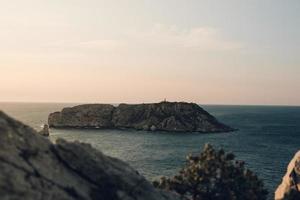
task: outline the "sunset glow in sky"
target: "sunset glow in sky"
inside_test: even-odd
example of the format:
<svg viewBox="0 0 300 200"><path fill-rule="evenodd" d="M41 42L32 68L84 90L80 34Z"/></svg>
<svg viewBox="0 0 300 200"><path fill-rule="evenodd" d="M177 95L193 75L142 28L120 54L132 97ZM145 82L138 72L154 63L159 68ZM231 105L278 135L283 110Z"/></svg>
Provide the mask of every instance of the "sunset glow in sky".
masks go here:
<svg viewBox="0 0 300 200"><path fill-rule="evenodd" d="M46 1L36 0L12 0L0 2L0 101L45 102L88 102L111 103L125 102L129 103L154 102L163 100L196 102L202 104L269 104L300 105L300 0L226 0L108 0L50 0Z"/></svg>

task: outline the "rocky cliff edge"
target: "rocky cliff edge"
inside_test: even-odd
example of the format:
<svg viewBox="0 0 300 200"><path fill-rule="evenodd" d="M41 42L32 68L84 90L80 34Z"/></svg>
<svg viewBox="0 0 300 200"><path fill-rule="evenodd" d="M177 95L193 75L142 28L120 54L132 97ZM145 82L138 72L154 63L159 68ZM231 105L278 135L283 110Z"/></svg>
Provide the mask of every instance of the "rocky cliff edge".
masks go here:
<svg viewBox="0 0 300 200"><path fill-rule="evenodd" d="M135 170L126 163L118 159L106 156L93 148L88 144L77 142L67 142L61 139L54 144L31 128L11 118L0 111L0 196L2 200L22 199L26 200L110 200L174 200L178 198L172 194L155 189L148 181Z"/></svg>

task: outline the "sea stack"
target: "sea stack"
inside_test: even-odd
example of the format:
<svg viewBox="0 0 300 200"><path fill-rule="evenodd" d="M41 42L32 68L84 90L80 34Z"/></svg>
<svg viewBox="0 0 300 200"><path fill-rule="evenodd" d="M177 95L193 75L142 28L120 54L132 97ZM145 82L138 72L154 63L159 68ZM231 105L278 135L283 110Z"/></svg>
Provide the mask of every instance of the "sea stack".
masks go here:
<svg viewBox="0 0 300 200"><path fill-rule="evenodd" d="M50 113L48 120L49 128L94 128L117 129L129 129L153 131L184 132L199 132L203 133L218 132L226 132L233 131L234 129L220 122L197 104L193 103L179 102L165 102L146 104L120 104L119 106L115 106L107 104L90 104L80 105L69 108L65 108L60 112Z"/></svg>
<svg viewBox="0 0 300 200"><path fill-rule="evenodd" d="M44 125L42 130L37 133L41 134L43 136L48 137L50 134L49 130L49 126L46 124Z"/></svg>

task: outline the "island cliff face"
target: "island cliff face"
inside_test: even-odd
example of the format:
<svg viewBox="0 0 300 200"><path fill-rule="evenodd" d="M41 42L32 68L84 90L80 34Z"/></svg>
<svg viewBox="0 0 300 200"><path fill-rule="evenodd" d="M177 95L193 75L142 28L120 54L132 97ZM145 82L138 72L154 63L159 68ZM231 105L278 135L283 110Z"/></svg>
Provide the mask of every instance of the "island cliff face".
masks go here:
<svg viewBox="0 0 300 200"><path fill-rule="evenodd" d="M152 184L126 163L118 159L107 156L92 147L91 145L78 142L68 142L60 139L54 144L47 138L41 135L31 128L11 118L0 111L0 199L6 200L10 199L35 200L137 200L180 200L176 194L155 189Z"/></svg>
<svg viewBox="0 0 300 200"><path fill-rule="evenodd" d="M50 113L48 120L49 126L55 128L111 128L124 129L126 128L140 130L184 132L200 132L204 133L211 132L224 132L233 131L234 129L217 121L218 120L196 104L192 103L178 102L159 102L161 103L145 104L137 104L133 105L129 104L121 104L117 107L107 104L91 104L81 105L70 108L65 108L60 112Z"/></svg>

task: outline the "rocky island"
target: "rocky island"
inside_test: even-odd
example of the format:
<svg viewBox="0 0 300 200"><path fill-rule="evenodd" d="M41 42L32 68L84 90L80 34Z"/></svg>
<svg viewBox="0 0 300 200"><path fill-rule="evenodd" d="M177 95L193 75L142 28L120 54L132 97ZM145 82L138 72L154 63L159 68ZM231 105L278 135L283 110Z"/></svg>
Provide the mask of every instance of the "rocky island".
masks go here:
<svg viewBox="0 0 300 200"><path fill-rule="evenodd" d="M197 104L193 103L179 102L165 102L146 104L120 104L119 106L115 106L108 104L89 104L81 105L69 108L65 108L60 112L51 113L48 118L49 127L54 128L96 128L119 129L129 129L153 131L189 132L199 132L203 133L216 132L226 132L233 131L234 129L220 122Z"/></svg>

